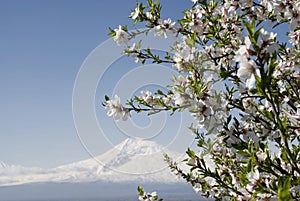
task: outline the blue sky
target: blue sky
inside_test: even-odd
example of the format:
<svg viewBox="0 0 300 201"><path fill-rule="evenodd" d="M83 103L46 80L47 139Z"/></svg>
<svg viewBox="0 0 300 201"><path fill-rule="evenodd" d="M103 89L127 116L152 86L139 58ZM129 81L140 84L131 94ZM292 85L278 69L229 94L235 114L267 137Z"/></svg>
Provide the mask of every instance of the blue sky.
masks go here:
<svg viewBox="0 0 300 201"><path fill-rule="evenodd" d="M1 70L0 77L0 160L12 164L18 164L28 166L51 167L88 158L88 154L82 145L77 135L72 116L72 94L76 76L83 62L92 50L107 39L108 27L116 27L120 24L132 24L127 17L135 5L135 0L118 0L114 1L106 0L23 0L0 0L0 23L1 27L0 38L0 66ZM190 1L179 1L175 4L173 0L162 0L164 16L174 18L180 15L182 10L190 5ZM105 111L100 108L96 112L100 117ZM99 89L96 96L104 94ZM112 73L112 80L117 80ZM122 64L130 65L128 61ZM97 97L99 101L104 97ZM102 121L114 121L106 119Z"/></svg>

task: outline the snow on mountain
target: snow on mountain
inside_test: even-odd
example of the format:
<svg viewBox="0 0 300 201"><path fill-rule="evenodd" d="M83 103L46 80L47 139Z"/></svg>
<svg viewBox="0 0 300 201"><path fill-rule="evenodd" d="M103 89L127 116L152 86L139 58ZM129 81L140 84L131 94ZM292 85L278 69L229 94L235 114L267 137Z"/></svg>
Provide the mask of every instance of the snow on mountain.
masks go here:
<svg viewBox="0 0 300 201"><path fill-rule="evenodd" d="M34 175L44 175L48 172L47 171L41 168L33 167L25 167L17 165L13 165L7 164L3 162L0 162L0 186L10 185L14 185L21 184L29 180L30 181Z"/></svg>
<svg viewBox="0 0 300 201"><path fill-rule="evenodd" d="M117 172L136 175L141 174L146 174L153 173L159 171L168 165L164 162L164 154L167 154L173 157L178 157L180 154L166 150L163 146L151 141L147 141L138 139L127 139L118 145L113 149L100 156L96 157L96 160L101 161L104 166L103 171L109 170L113 170Z"/></svg>
<svg viewBox="0 0 300 201"><path fill-rule="evenodd" d="M5 163L2 161L0 161L0 171L3 169L8 168L9 165Z"/></svg>
<svg viewBox="0 0 300 201"><path fill-rule="evenodd" d="M164 160L163 154L167 154L176 159L180 157L180 153L173 152L166 149L161 145L154 142L138 139L127 139L103 154L93 158L49 169L35 168L30 168L19 166L8 165L2 162L0 164L0 186L4 186L37 182L90 182L95 181L118 182L138 181L157 182L167 183L179 181L170 172Z"/></svg>

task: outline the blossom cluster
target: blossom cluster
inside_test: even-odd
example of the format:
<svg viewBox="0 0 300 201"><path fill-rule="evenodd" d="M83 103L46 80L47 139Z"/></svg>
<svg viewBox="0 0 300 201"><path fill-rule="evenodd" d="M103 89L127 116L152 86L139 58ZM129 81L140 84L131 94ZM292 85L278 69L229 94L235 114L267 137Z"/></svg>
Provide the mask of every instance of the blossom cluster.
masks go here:
<svg viewBox="0 0 300 201"><path fill-rule="evenodd" d="M170 63L180 74L174 77L167 91L158 90L154 92L146 91L128 101L128 109L122 106L118 97L113 100L108 99L104 105L108 111L108 115L117 119L121 118L126 119L130 116L130 111L140 112L144 111L152 114L163 111L177 112L188 110L198 123L190 127L198 143L198 150L187 150L187 165L191 167L189 172L184 172L170 157L165 158L172 171L192 185L199 194L219 200L235 200L239 201L262 200L300 200L300 48L300 0L222 0L194 0L191 9L185 10L182 18L176 21L160 18L161 7L159 3L149 0L147 6L140 2L130 16L134 20L134 24L141 22L146 24L146 29L130 31L125 26L121 26L110 33L118 45L124 45L124 53L135 58L137 62L151 61L155 63ZM148 48L143 48L142 41L138 44L129 44L134 37L140 34L149 34L153 30L159 38L174 38L174 45L164 57L155 54ZM140 199L151 200L148 195L143 194ZM283 29L288 32L283 36ZM208 163L213 164L209 168Z"/></svg>
<svg viewBox="0 0 300 201"><path fill-rule="evenodd" d="M141 186L138 187L139 196L139 200L142 201L162 201L162 199L159 199L156 192L148 193L144 192L143 187Z"/></svg>

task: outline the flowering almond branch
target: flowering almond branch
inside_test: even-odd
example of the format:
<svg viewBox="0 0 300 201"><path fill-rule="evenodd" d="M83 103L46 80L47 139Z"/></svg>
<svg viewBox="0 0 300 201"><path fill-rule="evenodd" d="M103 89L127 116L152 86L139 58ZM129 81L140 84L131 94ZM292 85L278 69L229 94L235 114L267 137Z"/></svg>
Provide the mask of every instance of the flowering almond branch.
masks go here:
<svg viewBox="0 0 300 201"><path fill-rule="evenodd" d="M182 18L175 21L160 18L161 6L157 1L148 0L147 4L139 3L130 16L135 23L146 23L146 30L128 31L125 25L111 30L110 36L120 45L124 45L124 53L135 58L137 62L170 63L179 73L166 93L158 90L154 93L146 91L128 101L127 107L122 106L117 95L112 101L107 97L104 105L108 111L108 115L117 119L130 117L130 112L140 112L145 111L151 114L163 111L178 112L188 110L198 123L190 127L198 142L198 150L188 150L186 163L191 167L188 173L180 169L177 162L166 156L166 160L174 174L185 179L200 195L218 200L235 200L239 201L262 200L278 200L283 201L300 200L300 38L300 0L239 0L194 0L192 8L184 11ZM141 34L148 34L153 30L159 38L174 37L174 44L164 58L154 54L150 48L142 49L142 41L138 44L130 44L131 39ZM156 194L145 195L140 188L140 200L157 200ZM286 29L287 34L281 42L276 31L280 29ZM215 85L222 83L225 89L216 90ZM214 165L209 168L208 161Z"/></svg>

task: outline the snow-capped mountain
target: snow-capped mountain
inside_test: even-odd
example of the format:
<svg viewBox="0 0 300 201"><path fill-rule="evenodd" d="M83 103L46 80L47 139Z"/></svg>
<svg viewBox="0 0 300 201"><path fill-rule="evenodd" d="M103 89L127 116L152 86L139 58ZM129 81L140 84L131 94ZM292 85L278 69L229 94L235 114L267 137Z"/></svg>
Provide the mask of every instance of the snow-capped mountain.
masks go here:
<svg viewBox="0 0 300 201"><path fill-rule="evenodd" d="M89 182L96 181L117 182L140 181L159 182L166 183L179 181L170 172L164 160L163 154L167 154L176 159L180 159L180 154L168 150L155 142L138 139L133 139L129 138L122 142L114 148L99 156L85 160L49 169L35 168L29 168L20 166L8 165L2 162L0 164L0 186L5 186L37 182Z"/></svg>

